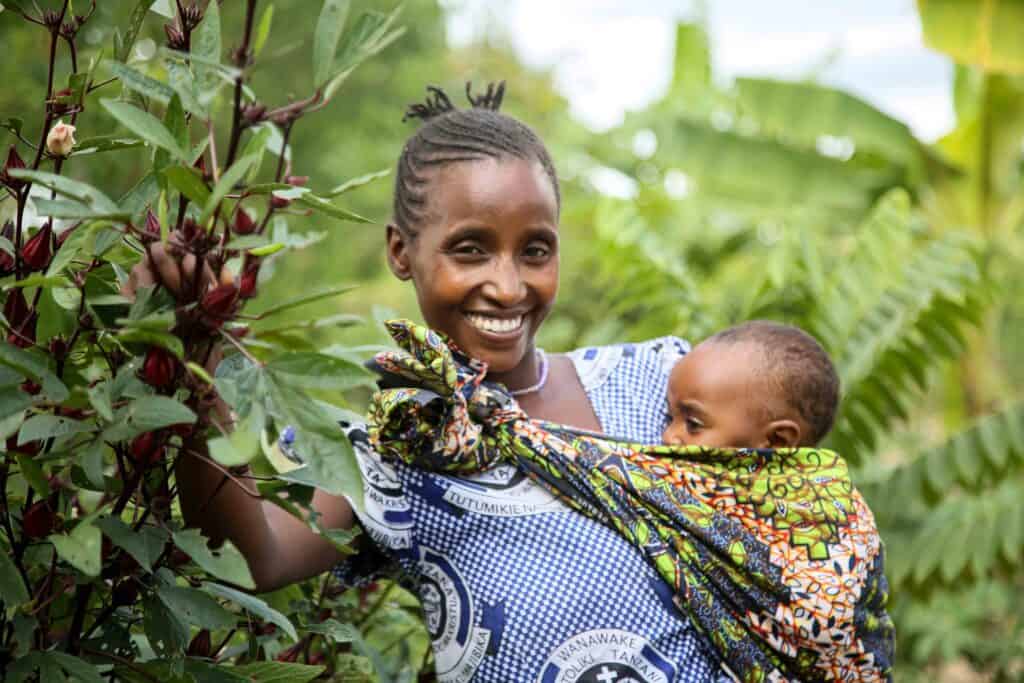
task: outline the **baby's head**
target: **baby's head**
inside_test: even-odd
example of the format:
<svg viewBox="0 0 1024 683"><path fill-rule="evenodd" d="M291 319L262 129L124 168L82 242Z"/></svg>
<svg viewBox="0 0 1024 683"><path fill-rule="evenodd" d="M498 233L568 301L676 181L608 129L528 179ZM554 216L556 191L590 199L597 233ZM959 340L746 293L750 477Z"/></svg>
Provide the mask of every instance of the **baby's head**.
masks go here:
<svg viewBox="0 0 1024 683"><path fill-rule="evenodd" d="M663 436L664 443L675 445L702 445L715 447L774 448L813 446L819 443L831 429L839 402L839 381L834 367L826 352L815 339L798 328L769 321L752 321L721 331L701 343L677 363L670 375L667 396L671 421Z"/></svg>

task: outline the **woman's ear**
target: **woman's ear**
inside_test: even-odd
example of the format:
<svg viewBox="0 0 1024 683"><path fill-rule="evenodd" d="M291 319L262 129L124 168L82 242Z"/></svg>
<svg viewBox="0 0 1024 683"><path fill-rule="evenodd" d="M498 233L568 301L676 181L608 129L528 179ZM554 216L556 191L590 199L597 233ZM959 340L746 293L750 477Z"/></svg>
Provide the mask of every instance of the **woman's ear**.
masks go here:
<svg viewBox="0 0 1024 683"><path fill-rule="evenodd" d="M386 229L387 251L387 260L390 269L397 278L404 281L410 279L412 275L410 261L409 246L409 238L394 224L389 224Z"/></svg>
<svg viewBox="0 0 1024 683"><path fill-rule="evenodd" d="M771 421L766 427L764 435L764 439L769 448L796 448L802 442L803 430L800 424L794 420L784 419Z"/></svg>

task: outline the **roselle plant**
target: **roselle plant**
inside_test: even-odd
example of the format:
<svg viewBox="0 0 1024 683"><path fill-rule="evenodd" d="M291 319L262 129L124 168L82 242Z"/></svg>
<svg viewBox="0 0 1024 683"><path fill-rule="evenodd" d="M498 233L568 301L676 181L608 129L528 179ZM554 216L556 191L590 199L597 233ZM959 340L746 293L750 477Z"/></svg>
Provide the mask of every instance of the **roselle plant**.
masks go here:
<svg viewBox="0 0 1024 683"><path fill-rule="evenodd" d="M378 612L393 587L374 597L375 586L345 593L328 576L270 600L247 593L255 586L243 556L228 542L214 549L197 530L184 528L176 501L175 462L209 453L226 479L255 477L261 495L296 515L307 513L314 486L359 500L361 488L353 454L337 425L340 409L314 399L310 391L338 395L372 380L352 358L293 349L294 332L265 322L286 310L348 290L330 285L289 303L268 307L259 301L273 262L317 238L290 232L291 221L317 211L339 221L369 222L332 199L380 175L375 173L318 194L316 179L300 177L288 143L297 122L329 106L348 73L399 36L395 14L366 13L347 23L348 1L325 0L312 35L313 86L307 96L287 102L274 92L262 99L248 84L273 20L273 4L246 0L240 26L222 26L219 3L140 0L115 34L112 48L80 64L77 36L94 18L96 3L62 1L42 9L34 2L4 0L4 9L37 26L48 73L45 93L24 93L25 117L2 120L11 140L0 174L0 252L3 342L0 348L0 641L0 680L307 681L319 676L368 676L370 651L354 625ZM76 173L78 156L103 153L108 163L144 168L133 188L115 201L100 177L87 182ZM131 269L159 249L179 265L177 282L125 288ZM164 12L166 44L144 71L127 63L141 28ZM271 445L284 425L294 425L305 466L291 469L276 459ZM84 139L85 120L107 116L121 128L115 135ZM314 515L308 523L346 550L353 534L320 529ZM70 58L68 74L56 68L62 51Z"/></svg>

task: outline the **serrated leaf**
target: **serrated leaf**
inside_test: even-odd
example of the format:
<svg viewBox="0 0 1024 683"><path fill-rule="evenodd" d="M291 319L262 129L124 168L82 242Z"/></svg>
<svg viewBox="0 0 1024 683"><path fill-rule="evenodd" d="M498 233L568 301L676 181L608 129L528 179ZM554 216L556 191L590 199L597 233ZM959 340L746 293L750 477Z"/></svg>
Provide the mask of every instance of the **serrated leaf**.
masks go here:
<svg viewBox="0 0 1024 683"><path fill-rule="evenodd" d="M263 661L237 666L226 667L228 671L243 677L255 683L307 683L317 678L324 670L324 666L318 666L292 663Z"/></svg>
<svg viewBox="0 0 1024 683"><path fill-rule="evenodd" d="M190 633L187 625L156 596L152 595L144 598L142 602L143 622L144 630L151 645L158 654L167 657L181 654L188 643Z"/></svg>
<svg viewBox="0 0 1024 683"><path fill-rule="evenodd" d="M30 352L5 343L0 345L0 363L17 371L39 383L48 399L57 403L65 401L69 395L68 389L55 374L51 372L45 364Z"/></svg>
<svg viewBox="0 0 1024 683"><path fill-rule="evenodd" d="M264 600L223 585L205 581L200 588L215 596L228 600L237 604L250 613L274 624L280 628L294 641L299 640L294 626L287 617L271 607Z"/></svg>
<svg viewBox="0 0 1024 683"><path fill-rule="evenodd" d="M60 667L78 683L105 683L104 679L99 673L93 665L79 658L64 652L53 650L46 654L56 660Z"/></svg>
<svg viewBox="0 0 1024 683"><path fill-rule="evenodd" d="M186 553L203 569L217 578L250 589L256 588L245 558L229 540L215 550L208 547L206 539L195 528L182 531L174 532L172 536L176 546Z"/></svg>
<svg viewBox="0 0 1024 683"><path fill-rule="evenodd" d="M368 386L373 384L375 376L360 364L336 357L317 353L293 353L280 356L268 362L265 367L267 372L273 373L282 383L297 387L338 391L344 391L357 386Z"/></svg>
<svg viewBox="0 0 1024 683"><path fill-rule="evenodd" d="M122 37L116 41L115 58L121 62L126 62L147 14L154 1L155 0L139 0L134 9L129 19L128 25Z"/></svg>
<svg viewBox="0 0 1024 683"><path fill-rule="evenodd" d="M107 65L113 75L119 79L123 86L143 96L151 99L163 105L167 105L174 93L173 89L164 83L156 80L119 61L110 61Z"/></svg>
<svg viewBox="0 0 1024 683"><path fill-rule="evenodd" d="M80 522L68 535L52 535L48 538L53 544L61 558L84 573L91 576L97 576L101 568L101 535L100 530L88 522Z"/></svg>
<svg viewBox="0 0 1024 683"><path fill-rule="evenodd" d="M25 421L19 432L18 445L23 445L28 442L90 431L96 429L96 424L80 420L74 420L67 417L48 414L40 414L32 417Z"/></svg>
<svg viewBox="0 0 1024 683"><path fill-rule="evenodd" d="M139 531L135 531L118 518L110 516L101 516L93 523L105 533L114 544L122 548L127 552L146 570L150 571L156 561L163 552L169 537L166 531L154 526L143 526Z"/></svg>
<svg viewBox="0 0 1024 683"><path fill-rule="evenodd" d="M337 643L348 643L358 638L360 634L358 629L354 625L347 623L341 623L334 619L328 619L319 623L306 625L305 630L323 635Z"/></svg>
<svg viewBox="0 0 1024 683"><path fill-rule="evenodd" d="M221 23L218 3L212 3L207 5L202 21L193 34L192 46L192 55L198 65L197 70L198 80L201 96L209 101L213 98L208 92L217 88L221 82L215 68L206 65L211 63L219 66L221 57Z"/></svg>
<svg viewBox="0 0 1024 683"><path fill-rule="evenodd" d="M132 401L129 405L118 410L115 415L115 423L103 431L103 439L109 441L121 441L133 438L142 433L178 424L193 424L196 419L195 413L185 405L171 398L163 396L145 396Z"/></svg>
<svg viewBox="0 0 1024 683"><path fill-rule="evenodd" d="M120 209L108 196L98 189L84 182L71 179L65 176L47 172L28 169L10 169L8 175L38 184L70 198L100 213L120 213ZM38 204L39 200L34 200Z"/></svg>
<svg viewBox="0 0 1024 683"><path fill-rule="evenodd" d="M206 593L193 588L177 586L161 586L156 590L157 595L169 609L187 623L202 628L213 630L233 627L237 621L236 617L224 608L215 600Z"/></svg>
<svg viewBox="0 0 1024 683"><path fill-rule="evenodd" d="M259 454L260 436L263 430L265 419L264 412L255 405L248 415L236 425L234 430L227 436L217 437L209 440L208 445L210 456L219 463L227 467L235 467L249 463L255 456Z"/></svg>

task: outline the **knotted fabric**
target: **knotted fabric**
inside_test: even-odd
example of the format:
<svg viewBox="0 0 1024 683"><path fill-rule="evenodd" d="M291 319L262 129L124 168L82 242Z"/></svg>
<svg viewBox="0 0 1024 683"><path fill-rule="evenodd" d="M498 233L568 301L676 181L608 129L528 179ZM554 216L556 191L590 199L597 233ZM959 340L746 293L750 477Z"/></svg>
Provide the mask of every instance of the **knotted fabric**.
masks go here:
<svg viewBox="0 0 1024 683"><path fill-rule="evenodd" d="M883 548L871 513L851 481L845 461L833 451L813 448L765 450L637 445L529 418L502 385L485 380L487 365L464 355L440 334L407 321L391 321L386 326L401 349L379 353L374 361L391 387L373 395L368 422L370 442L381 457L433 471L468 475L504 462L514 464L573 509L614 528L643 554L671 589L676 606L713 645L730 676L741 681L890 681L894 638L892 623L886 612L887 586L883 571Z"/></svg>

